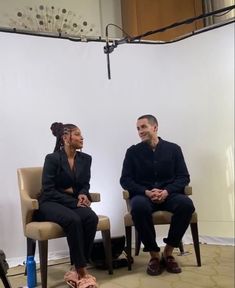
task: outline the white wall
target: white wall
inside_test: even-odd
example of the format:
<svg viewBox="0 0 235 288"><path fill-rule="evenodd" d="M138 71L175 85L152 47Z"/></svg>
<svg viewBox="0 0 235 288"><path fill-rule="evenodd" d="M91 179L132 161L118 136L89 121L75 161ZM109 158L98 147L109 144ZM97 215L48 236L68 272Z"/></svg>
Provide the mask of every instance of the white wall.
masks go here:
<svg viewBox="0 0 235 288"><path fill-rule="evenodd" d="M83 132L85 139L84 151L93 156L91 190L101 192L102 202L94 205L95 212L109 215L111 220L113 236L124 234L123 219L125 205L121 195L119 180L123 158L126 150L130 145L139 141L135 128L136 118L142 114L151 113L157 116L160 126L160 137L181 144L191 175L191 183L193 187L193 197L199 216L199 229L201 235L224 237L233 237L234 233L234 177L233 169L234 148L234 25L226 26L171 45L121 45L110 55L112 79L107 80L106 61L102 43L78 43L54 39L0 33L0 167L1 171L0 176L1 189L0 198L0 225L1 229L0 248L4 250L8 258L25 257L25 241L22 231L20 205L16 174L16 168L21 167L43 165L44 156L53 150L55 139L50 132L50 124L55 121L69 122L78 124ZM50 252L67 250L65 239L50 242Z"/></svg>

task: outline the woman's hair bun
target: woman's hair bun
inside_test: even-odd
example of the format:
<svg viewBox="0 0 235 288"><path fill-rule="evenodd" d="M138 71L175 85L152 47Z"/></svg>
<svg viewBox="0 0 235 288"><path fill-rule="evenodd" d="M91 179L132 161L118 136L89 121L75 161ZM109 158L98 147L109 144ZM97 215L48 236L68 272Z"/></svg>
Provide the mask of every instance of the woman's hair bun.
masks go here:
<svg viewBox="0 0 235 288"><path fill-rule="evenodd" d="M59 122L56 122L52 123L52 124L50 128L52 132L53 135L57 137L61 137L63 135L64 127L63 123Z"/></svg>

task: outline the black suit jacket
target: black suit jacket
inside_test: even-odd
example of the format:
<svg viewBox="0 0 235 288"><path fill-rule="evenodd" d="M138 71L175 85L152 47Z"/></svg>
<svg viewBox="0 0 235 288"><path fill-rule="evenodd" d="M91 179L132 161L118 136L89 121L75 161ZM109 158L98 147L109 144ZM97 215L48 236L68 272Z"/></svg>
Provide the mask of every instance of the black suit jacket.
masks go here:
<svg viewBox="0 0 235 288"><path fill-rule="evenodd" d="M74 172L70 168L67 156L64 150L62 149L46 156L43 169L42 178L42 189L41 194L39 198L39 203L46 201L58 202L68 207L73 208L77 207L77 198L79 194L83 194L87 195L89 199L91 199L89 193L90 183L89 185L90 178L91 156L87 154L77 151L76 153L74 165ZM63 191L66 189L72 187L74 192L71 194Z"/></svg>

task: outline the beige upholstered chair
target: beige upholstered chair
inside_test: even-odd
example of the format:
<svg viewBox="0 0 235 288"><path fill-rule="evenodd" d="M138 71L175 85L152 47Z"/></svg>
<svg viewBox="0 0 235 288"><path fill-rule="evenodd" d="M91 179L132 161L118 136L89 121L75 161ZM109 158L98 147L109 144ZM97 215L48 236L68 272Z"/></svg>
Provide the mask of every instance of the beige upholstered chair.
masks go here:
<svg viewBox="0 0 235 288"><path fill-rule="evenodd" d="M132 230L132 226L134 226L130 212L129 192L125 190L124 192L123 190L123 196L124 200L126 200L127 209L128 213L125 214L124 218L124 222L125 226L127 246L126 249L128 261L128 269L131 270L132 257L131 256ZM197 263L198 266L201 266L200 248L199 244L198 227L197 222L198 222L197 218L197 214L198 213L194 212L191 219L190 226L193 240ZM157 211L152 214L153 218L153 222L155 226L156 225L170 224L171 222L172 213L165 211ZM138 255L139 253L141 243L140 242L137 231L135 229L135 255ZM192 195L192 187L186 185L185 190L185 194L188 195ZM180 248L181 252L183 252L183 247L182 242L179 248Z"/></svg>
<svg viewBox="0 0 235 288"><path fill-rule="evenodd" d="M48 249L48 240L62 237L66 237L62 229L58 224L51 222L36 222L32 220L34 211L39 208L37 197L39 194L41 187L42 167L33 167L31 168L21 168L17 170L20 195L21 202L22 218L24 234L27 239L27 255L35 255L36 241L38 241L40 262L41 282L42 288L47 288L47 271ZM97 231L101 231L105 250L106 261L109 273L109 274L113 274L111 245L110 228L110 222L108 216L98 215L99 219ZM92 202L100 202L100 193L91 193Z"/></svg>

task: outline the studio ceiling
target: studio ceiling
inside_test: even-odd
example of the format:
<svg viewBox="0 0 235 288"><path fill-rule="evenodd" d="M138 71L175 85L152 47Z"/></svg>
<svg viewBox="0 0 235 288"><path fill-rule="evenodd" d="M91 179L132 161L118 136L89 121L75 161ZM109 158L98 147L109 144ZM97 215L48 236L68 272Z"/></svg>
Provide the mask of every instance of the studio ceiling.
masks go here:
<svg viewBox="0 0 235 288"><path fill-rule="evenodd" d="M71 37L81 39L91 39L100 40L105 38L105 28L109 23L116 24L109 27L109 38L122 38L124 34L122 30L128 31L129 35L138 35L150 30L154 30L165 26L174 23L173 19L184 20L195 16L191 16L180 18L174 17L174 13L178 13L175 8L182 4L182 0L101 0L0 0L0 31L20 32L38 34L48 34L54 36ZM234 4L234 0L189 0L200 4L204 13L210 12ZM234 17L234 9L228 13L206 18L201 26L209 26L214 24ZM133 7L139 8L139 13L137 10L134 20L124 16L125 12L124 8L127 3L131 4L135 3ZM151 1L158 4L158 8L147 11L147 2L150 6ZM158 20L169 16L170 12L172 16L169 22ZM156 20L152 20L152 27L148 22L151 13ZM133 26L134 21L139 21L139 30ZM166 11L163 7L165 3L169 3ZM129 22L127 27L125 26L126 18ZM200 29L196 27L197 28L192 30Z"/></svg>

